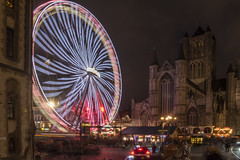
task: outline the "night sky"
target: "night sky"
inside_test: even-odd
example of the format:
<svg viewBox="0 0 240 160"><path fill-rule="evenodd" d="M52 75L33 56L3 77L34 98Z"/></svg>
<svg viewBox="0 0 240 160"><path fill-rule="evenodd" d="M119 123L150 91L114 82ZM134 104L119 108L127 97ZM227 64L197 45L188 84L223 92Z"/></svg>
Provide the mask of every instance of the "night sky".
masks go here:
<svg viewBox="0 0 240 160"><path fill-rule="evenodd" d="M135 97L137 101L142 101L148 97L148 67L152 61L155 47L160 66L167 59L174 63L178 53L179 42L183 37L186 31L191 37L200 25L205 30L209 25L216 38L217 50L216 52L217 78L224 78L229 64L237 58L240 58L240 0L203 0L199 1L187 0L73 0L81 5L91 12L100 22L108 33L116 50L119 60L121 68L123 85L122 94L121 110L130 108L131 102L131 98ZM33 8L35 8L46 0L35 0Z"/></svg>

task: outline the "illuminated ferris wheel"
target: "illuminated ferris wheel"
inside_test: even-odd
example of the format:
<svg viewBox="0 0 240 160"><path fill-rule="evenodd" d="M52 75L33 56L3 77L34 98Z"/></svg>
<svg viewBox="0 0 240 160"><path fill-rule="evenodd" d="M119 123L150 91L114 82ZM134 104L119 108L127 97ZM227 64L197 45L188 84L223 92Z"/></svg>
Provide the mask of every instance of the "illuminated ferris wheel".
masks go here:
<svg viewBox="0 0 240 160"><path fill-rule="evenodd" d="M122 87L120 67L115 49L106 31L97 19L86 9L80 5L71 1L53 0L43 4L34 10L33 17L33 42L32 46L33 76L33 97L35 102L48 119L57 127L62 131L79 130L81 122L89 122L91 126L104 125L112 122L118 111L121 98Z"/></svg>

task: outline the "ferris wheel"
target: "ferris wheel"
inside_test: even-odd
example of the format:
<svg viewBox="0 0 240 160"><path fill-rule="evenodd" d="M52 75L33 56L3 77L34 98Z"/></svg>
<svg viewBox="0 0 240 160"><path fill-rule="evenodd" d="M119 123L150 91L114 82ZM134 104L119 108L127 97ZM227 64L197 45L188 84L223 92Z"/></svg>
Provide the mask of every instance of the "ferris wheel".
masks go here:
<svg viewBox="0 0 240 160"><path fill-rule="evenodd" d="M32 47L33 75L33 97L34 101L39 107L44 115L57 127L62 131L79 130L82 122L87 122L94 126L101 126L112 122L118 111L120 103L122 91L121 71L117 55L111 40L100 22L95 18L93 14L79 4L70 1L56 0L44 3L35 9L33 15L33 31L32 35L33 39Z"/></svg>

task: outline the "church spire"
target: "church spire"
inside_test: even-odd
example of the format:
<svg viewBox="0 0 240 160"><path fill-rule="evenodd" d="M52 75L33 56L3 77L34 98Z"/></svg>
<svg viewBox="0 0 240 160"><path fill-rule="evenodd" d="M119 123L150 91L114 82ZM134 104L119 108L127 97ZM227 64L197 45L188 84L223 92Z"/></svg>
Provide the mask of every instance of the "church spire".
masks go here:
<svg viewBox="0 0 240 160"><path fill-rule="evenodd" d="M157 58L156 48L154 48L154 52L153 59L151 65L159 65Z"/></svg>
<svg viewBox="0 0 240 160"><path fill-rule="evenodd" d="M206 31L207 32L211 32L211 30L208 24Z"/></svg>
<svg viewBox="0 0 240 160"><path fill-rule="evenodd" d="M183 46L182 48L182 43L180 42L179 48L178 55L176 60L186 60L184 55Z"/></svg>
<svg viewBox="0 0 240 160"><path fill-rule="evenodd" d="M184 38L190 37L189 36L187 32L186 33L185 31Z"/></svg>
<svg viewBox="0 0 240 160"><path fill-rule="evenodd" d="M192 37L204 34L206 32L201 28L203 27L199 26L195 33L194 33Z"/></svg>
<svg viewBox="0 0 240 160"><path fill-rule="evenodd" d="M234 73L234 68L233 70L232 64L229 64L229 66L227 72L228 73Z"/></svg>

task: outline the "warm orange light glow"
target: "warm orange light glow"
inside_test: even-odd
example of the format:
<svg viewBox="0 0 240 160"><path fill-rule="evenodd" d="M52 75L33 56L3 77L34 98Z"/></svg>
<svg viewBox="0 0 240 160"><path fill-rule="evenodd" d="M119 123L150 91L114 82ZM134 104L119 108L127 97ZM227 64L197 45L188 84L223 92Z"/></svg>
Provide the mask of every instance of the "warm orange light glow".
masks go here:
<svg viewBox="0 0 240 160"><path fill-rule="evenodd" d="M134 151L133 151L129 154L134 155Z"/></svg>
<svg viewBox="0 0 240 160"><path fill-rule="evenodd" d="M140 151L143 149L141 148L137 149Z"/></svg>
<svg viewBox="0 0 240 160"><path fill-rule="evenodd" d="M89 108L87 106L87 111L89 111Z"/></svg>
<svg viewBox="0 0 240 160"><path fill-rule="evenodd" d="M149 150L148 152L147 150L146 154L150 154Z"/></svg>
<svg viewBox="0 0 240 160"><path fill-rule="evenodd" d="M101 107L101 111L104 112L104 107Z"/></svg>
<svg viewBox="0 0 240 160"><path fill-rule="evenodd" d="M230 130L230 128L228 127L226 127L222 129L226 130Z"/></svg>

